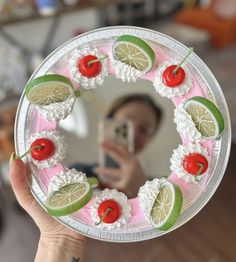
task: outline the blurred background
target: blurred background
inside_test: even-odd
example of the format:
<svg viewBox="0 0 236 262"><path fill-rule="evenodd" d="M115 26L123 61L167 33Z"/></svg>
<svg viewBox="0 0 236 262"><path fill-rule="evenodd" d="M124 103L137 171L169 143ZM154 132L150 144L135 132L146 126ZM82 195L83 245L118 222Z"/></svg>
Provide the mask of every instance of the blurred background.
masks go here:
<svg viewBox="0 0 236 262"><path fill-rule="evenodd" d="M7 176L9 156L14 149L13 142L13 128L16 109L19 99L28 78L47 55L54 49L71 38L84 32L104 26L123 25L134 25L149 28L169 35L189 46L193 46L196 52L210 68L220 84L226 98L230 112L233 132L233 136L231 156L226 174L221 185L214 196L204 210L183 227L161 238L139 243L127 244L109 244L89 239L86 255L86 261L137 261L207 261L211 262L226 261L236 261L236 251L233 245L236 240L236 211L235 207L236 199L234 191L235 175L236 143L236 100L235 81L234 77L236 72L236 0L34 0L0 0L0 261L12 262L17 261L29 262L34 260L39 236L38 230L31 219L17 204L9 185Z"/></svg>

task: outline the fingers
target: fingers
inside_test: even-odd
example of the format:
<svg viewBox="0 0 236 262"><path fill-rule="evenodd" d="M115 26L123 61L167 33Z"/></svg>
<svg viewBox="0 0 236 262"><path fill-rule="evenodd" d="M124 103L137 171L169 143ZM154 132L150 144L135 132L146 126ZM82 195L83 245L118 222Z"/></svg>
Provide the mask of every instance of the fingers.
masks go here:
<svg viewBox="0 0 236 262"><path fill-rule="evenodd" d="M27 170L26 166L23 161L19 159L16 159L12 161L10 168L9 175L9 179L16 197L20 205L27 211L29 206L31 206L34 199L29 189L27 174Z"/></svg>
<svg viewBox="0 0 236 262"><path fill-rule="evenodd" d="M126 149L123 146L116 143L110 142L103 142L102 145L104 152L110 156L111 158L119 164L121 165L126 163L127 162L130 155Z"/></svg>
<svg viewBox="0 0 236 262"><path fill-rule="evenodd" d="M102 146L106 148L112 149L121 155L126 156L130 154L125 146L121 144L111 141L106 141L102 143Z"/></svg>
<svg viewBox="0 0 236 262"><path fill-rule="evenodd" d="M104 167L105 168L101 167L98 167L93 170L93 171L98 174L107 176L120 177L121 174L119 169Z"/></svg>
<svg viewBox="0 0 236 262"><path fill-rule="evenodd" d="M120 180L120 176L121 174L119 169L110 168L106 168L98 167L94 169L94 171L98 176L100 181L104 183L108 183L111 184L115 182L116 181Z"/></svg>
<svg viewBox="0 0 236 262"><path fill-rule="evenodd" d="M41 230L45 225L46 225L50 223L50 219L48 215L42 208L35 199L31 193L29 189L29 186L30 172L27 172L27 167L22 160L18 159L16 159L10 162L9 179L14 192L18 202L34 220Z"/></svg>
<svg viewBox="0 0 236 262"><path fill-rule="evenodd" d="M116 189L122 192L127 193L126 190L128 186L128 181L126 180L130 178L126 176L128 175L124 173L123 174L122 170L113 168L106 168L98 167L93 170L98 176L101 182L106 184L106 185Z"/></svg>

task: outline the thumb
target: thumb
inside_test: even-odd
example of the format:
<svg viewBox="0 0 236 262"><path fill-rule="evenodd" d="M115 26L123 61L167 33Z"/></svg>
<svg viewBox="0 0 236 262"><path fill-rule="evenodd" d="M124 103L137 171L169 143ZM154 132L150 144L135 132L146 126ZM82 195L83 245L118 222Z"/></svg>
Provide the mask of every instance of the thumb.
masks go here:
<svg viewBox="0 0 236 262"><path fill-rule="evenodd" d="M10 162L9 179L13 190L18 202L25 210L34 220L38 225L46 223L49 219L48 215L39 204L35 199L30 191L29 186L29 181L27 172L27 168L23 161L19 159L16 159Z"/></svg>
<svg viewBox="0 0 236 262"><path fill-rule="evenodd" d="M26 166L23 161L19 159L15 159L10 163L9 178L12 188L17 199L20 205L28 212L28 211L32 205L35 200L29 189L29 183L27 175L27 170Z"/></svg>

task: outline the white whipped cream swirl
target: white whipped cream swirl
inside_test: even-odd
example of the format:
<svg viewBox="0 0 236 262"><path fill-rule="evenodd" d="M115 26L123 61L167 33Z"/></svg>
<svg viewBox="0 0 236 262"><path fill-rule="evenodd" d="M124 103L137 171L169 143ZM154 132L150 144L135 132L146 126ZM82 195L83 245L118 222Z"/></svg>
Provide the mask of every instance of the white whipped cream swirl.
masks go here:
<svg viewBox="0 0 236 262"><path fill-rule="evenodd" d="M61 171L52 177L49 183L48 188L48 195L56 191L57 191L61 190L59 189L67 185L75 183L85 183L87 182L87 178L85 174L83 172L72 169L71 170L66 168L65 170Z"/></svg>
<svg viewBox="0 0 236 262"><path fill-rule="evenodd" d="M64 159L66 155L67 149L67 145L65 142L64 137L60 136L58 131L42 131L31 135L31 136L28 142L28 146L30 149L31 144L37 139L42 138L46 138L52 141L55 147L55 151L53 155L49 158L48 159L39 161L34 159L29 155L33 163L40 169L42 169L52 167L56 165Z"/></svg>
<svg viewBox="0 0 236 262"><path fill-rule="evenodd" d="M182 164L184 157L187 156L192 153L198 153L202 155L209 161L209 156L207 150L198 143L190 143L186 145L179 145L179 147L173 151L172 157L170 159L171 165L170 167L173 172L180 178L184 180L186 182L190 182L197 183L199 182L195 180L195 176L192 175L185 171ZM200 181L204 176L206 174L207 170L202 174L203 175L198 176L198 180Z"/></svg>
<svg viewBox="0 0 236 262"><path fill-rule="evenodd" d="M135 68L128 65L124 63L117 60L115 60L111 55L111 58L110 58L112 66L114 70L114 74L116 77L116 78L120 79L124 82L136 82L138 78L140 78L143 74L143 73Z"/></svg>
<svg viewBox="0 0 236 262"><path fill-rule="evenodd" d="M40 106L36 106L37 109L40 115L41 115L46 119L49 121L58 121L64 119L71 113L76 100L75 96L73 95L72 95L65 100L66 101L54 103L47 105Z"/></svg>
<svg viewBox="0 0 236 262"><path fill-rule="evenodd" d="M140 187L138 195L139 203L139 205L142 211L143 211L146 218L149 222L152 221L151 212L153 206L158 194L159 194L160 188L163 183L166 182L166 178L160 178L162 179L155 178L154 180L148 181L141 187Z"/></svg>
<svg viewBox="0 0 236 262"><path fill-rule="evenodd" d="M69 68L70 71L74 81L81 85L82 88L89 89L96 88L97 86L101 86L104 82L105 77L108 75L108 64L107 59L100 61L101 63L101 71L97 76L89 78L85 76L82 75L79 71L77 65L79 60L85 56L90 55L92 55L98 58L102 58L105 54L101 53L97 48L92 49L87 46L83 47L84 48L74 50L70 59L70 63Z"/></svg>
<svg viewBox="0 0 236 262"><path fill-rule="evenodd" d="M127 196L123 193L119 192L115 189L106 189L102 191L94 194L96 194L93 200L91 207L91 214L94 221L94 222L98 222L100 221L100 217L98 215L98 208L101 203L106 200L113 200L117 202L120 205L121 209L121 213L119 218L113 223L107 223L101 222L97 227L110 230L113 229L117 229L125 225L129 220L131 216L131 208L128 202Z"/></svg>
<svg viewBox="0 0 236 262"><path fill-rule="evenodd" d="M162 75L164 71L168 66L172 65L176 65L179 63L176 61L169 61L167 62L163 62L158 68L155 73L155 77L153 83L154 86L156 91L157 92L163 97L171 98L174 97L178 96L182 96L187 93L188 93L192 86L192 80L189 72L185 66L180 66L184 69L185 73L185 78L181 84L175 87L170 87L166 86L163 82L163 77Z"/></svg>
<svg viewBox="0 0 236 262"><path fill-rule="evenodd" d="M175 108L174 113L174 122L176 123L177 127L177 132L184 136L186 138L191 141L198 141L202 139L202 135L201 134L196 127L191 117L184 108L183 105L183 103L182 103L177 107Z"/></svg>

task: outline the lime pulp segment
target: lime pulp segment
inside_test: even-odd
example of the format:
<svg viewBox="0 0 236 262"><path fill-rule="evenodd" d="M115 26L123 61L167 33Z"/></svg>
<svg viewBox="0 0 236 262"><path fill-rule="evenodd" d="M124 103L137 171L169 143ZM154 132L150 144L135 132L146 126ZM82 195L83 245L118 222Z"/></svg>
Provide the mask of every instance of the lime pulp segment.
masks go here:
<svg viewBox="0 0 236 262"><path fill-rule="evenodd" d="M62 216L67 215L76 211L80 209L89 202L92 197L92 192L89 183L72 183L74 184L69 184L52 193L48 198L46 202L46 207L48 211L51 215L58 216Z"/></svg>
<svg viewBox="0 0 236 262"><path fill-rule="evenodd" d="M137 37L128 35L123 35L119 37L118 38L113 45L113 54L116 60L117 60L137 69L138 70L142 72L147 72L151 70L155 60L155 54L151 47L144 41L141 39Z"/></svg>
<svg viewBox="0 0 236 262"><path fill-rule="evenodd" d="M209 100L205 98L201 97L195 97L191 99L190 99L185 103L184 107L187 112L191 117L197 129L202 135L203 137L208 138L216 138L221 134L224 129L224 121L223 117L221 113L215 105Z"/></svg>
<svg viewBox="0 0 236 262"><path fill-rule="evenodd" d="M158 229L163 230L167 230L174 225L180 214L182 206L183 196L182 198L182 193L178 187L174 185L169 182L167 182L162 185L159 193L153 205L151 212L152 224Z"/></svg>
<svg viewBox="0 0 236 262"><path fill-rule="evenodd" d="M29 102L30 102L37 105L48 105L52 103L57 103L65 101L66 99L70 97L73 92L73 87L69 79L63 76L59 75L46 75L34 79L27 84L25 88L25 93Z"/></svg>

